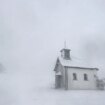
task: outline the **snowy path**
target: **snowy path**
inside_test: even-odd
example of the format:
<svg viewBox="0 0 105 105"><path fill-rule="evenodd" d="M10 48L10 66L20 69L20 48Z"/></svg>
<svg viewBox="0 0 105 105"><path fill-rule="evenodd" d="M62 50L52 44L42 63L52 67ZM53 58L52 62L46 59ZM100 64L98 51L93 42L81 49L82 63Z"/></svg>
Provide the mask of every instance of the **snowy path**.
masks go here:
<svg viewBox="0 0 105 105"><path fill-rule="evenodd" d="M0 105L85 105L105 105L105 91L81 91L75 90L77 91L71 91L57 90L50 88L49 80L46 79L48 78L43 77L41 78L34 74L23 73L21 74L22 73L15 74L17 73L9 74L3 73L5 74L0 74Z"/></svg>

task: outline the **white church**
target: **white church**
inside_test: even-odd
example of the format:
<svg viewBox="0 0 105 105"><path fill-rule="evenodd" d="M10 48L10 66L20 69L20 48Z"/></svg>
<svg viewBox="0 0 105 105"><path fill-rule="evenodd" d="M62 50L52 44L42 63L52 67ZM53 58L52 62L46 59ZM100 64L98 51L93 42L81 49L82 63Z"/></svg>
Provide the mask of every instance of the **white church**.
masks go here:
<svg viewBox="0 0 105 105"><path fill-rule="evenodd" d="M85 64L85 62L82 62L78 60L71 58L70 53L70 49L65 48L61 50L61 54L60 57L57 58L56 64L54 69L55 73L55 88L59 89L62 88L60 89L71 90L78 90L82 89L87 90L85 89L90 90L94 90L99 89L103 90L104 88L103 81L99 80L97 76L97 72L99 69L95 67L91 67L91 66Z"/></svg>

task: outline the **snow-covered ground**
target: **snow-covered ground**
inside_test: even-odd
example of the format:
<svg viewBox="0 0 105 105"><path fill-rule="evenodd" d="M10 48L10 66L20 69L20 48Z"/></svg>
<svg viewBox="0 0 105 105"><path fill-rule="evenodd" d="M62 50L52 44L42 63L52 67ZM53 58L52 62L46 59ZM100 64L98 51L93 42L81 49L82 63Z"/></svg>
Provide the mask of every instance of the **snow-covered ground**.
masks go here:
<svg viewBox="0 0 105 105"><path fill-rule="evenodd" d="M41 76L34 74L36 73L1 73L0 76L0 105L105 105L105 91L98 91L92 90L94 91L86 90L72 90L67 91L63 90L57 90L53 88L53 81L48 75L44 76L40 75Z"/></svg>

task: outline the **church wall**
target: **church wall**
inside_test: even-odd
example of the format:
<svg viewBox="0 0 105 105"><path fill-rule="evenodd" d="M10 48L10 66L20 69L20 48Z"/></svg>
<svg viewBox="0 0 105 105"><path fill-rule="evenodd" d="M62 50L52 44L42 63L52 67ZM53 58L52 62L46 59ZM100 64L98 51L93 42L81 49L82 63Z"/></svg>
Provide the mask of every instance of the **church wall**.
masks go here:
<svg viewBox="0 0 105 105"><path fill-rule="evenodd" d="M95 76L97 75L97 71L95 70L83 69L77 68L79 69L75 68L68 68L68 89L97 89L96 84L96 80ZM77 80L73 80L73 73L75 73L77 77ZM84 74L87 74L88 80L84 80Z"/></svg>

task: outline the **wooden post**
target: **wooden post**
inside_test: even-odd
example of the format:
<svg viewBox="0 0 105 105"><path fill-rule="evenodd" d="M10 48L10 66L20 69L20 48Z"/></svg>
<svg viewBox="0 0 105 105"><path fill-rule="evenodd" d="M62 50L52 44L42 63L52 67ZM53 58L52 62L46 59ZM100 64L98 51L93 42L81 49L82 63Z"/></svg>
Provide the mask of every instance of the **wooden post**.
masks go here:
<svg viewBox="0 0 105 105"><path fill-rule="evenodd" d="M68 70L65 66L65 90L68 90Z"/></svg>

